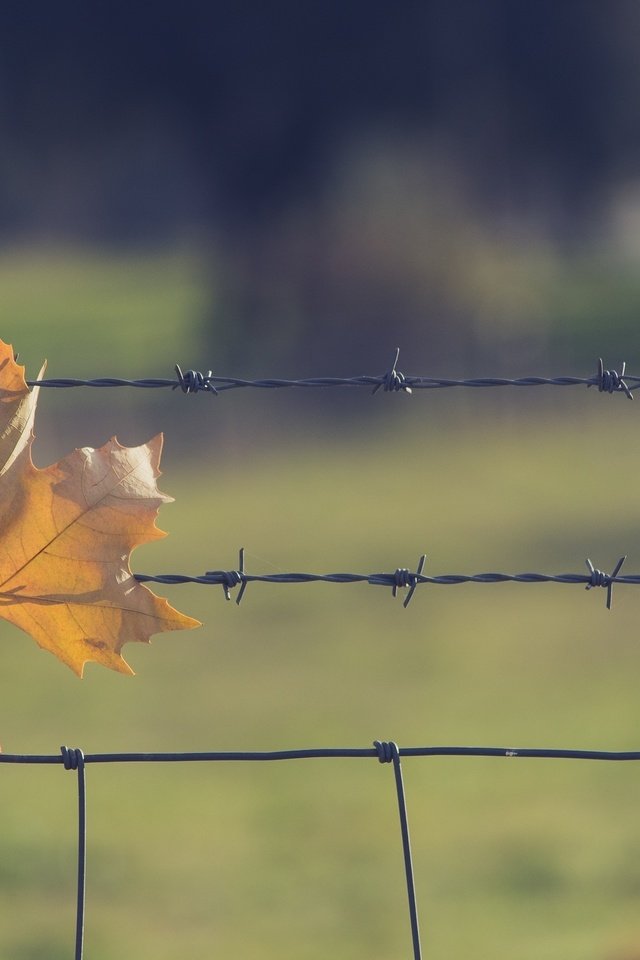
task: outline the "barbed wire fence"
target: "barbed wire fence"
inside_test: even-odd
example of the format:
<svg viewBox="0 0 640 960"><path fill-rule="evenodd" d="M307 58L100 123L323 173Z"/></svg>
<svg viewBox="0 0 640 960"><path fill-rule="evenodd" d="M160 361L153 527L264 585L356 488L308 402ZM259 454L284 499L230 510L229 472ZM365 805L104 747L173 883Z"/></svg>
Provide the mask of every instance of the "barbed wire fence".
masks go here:
<svg viewBox="0 0 640 960"><path fill-rule="evenodd" d="M84 379L74 378L50 378L26 381L28 386L65 389L80 387L103 388L130 387L144 389L164 389L179 390L185 394L206 393L216 395L231 390L251 388L262 389L303 389L345 387L370 387L374 394L379 391L411 393L415 390L429 390L443 388L485 388L554 386L559 387L578 386L597 387L600 393L624 393L628 399L633 399L632 389L640 387L640 376L626 375L626 362L622 364L621 371L605 369L603 359L599 358L596 374L586 377L567 376L551 377L532 376L512 379L497 377L458 379L406 375L397 369L401 349L397 348L392 366L383 374L346 377L318 377L298 379L267 378L253 380L229 376L214 375L210 369L206 374L196 370L184 370L176 363L174 379L158 378L135 379L109 378Z"/></svg>
<svg viewBox="0 0 640 960"><path fill-rule="evenodd" d="M58 765L77 774L77 881L74 960L83 959L86 906L87 856L87 797L86 768L87 764L255 762L332 759L373 759L393 766L407 898L410 933L414 960L423 960L408 817L401 758L466 757L583 760L617 762L640 761L640 752L575 749L453 746L400 747L393 741L375 740L371 748L309 748L271 751L138 753L134 752L86 754L78 748L61 747L58 754L0 754L0 764ZM175 365L176 378L130 380L117 378L83 379L58 378L26 381L29 387L60 388L88 387L97 388L131 387L145 389L168 388L187 394L206 393L214 396L233 389L252 388L269 389L343 387L370 387L372 391L405 392L443 388L535 387L540 386L594 386L603 393L621 393L633 400L632 390L640 387L640 376L627 375L625 363L619 372L605 369L601 358L593 376L452 379L406 376L398 370L399 348L391 368L380 376L328 377L291 380L279 379L250 380L182 369ZM336 584L364 583L390 588L395 598L400 590L406 590L403 605L407 607L419 585L458 585L466 583L554 583L607 589L606 606L611 610L613 585L640 585L640 574L620 574L626 556L621 557L610 574L599 569L587 558L587 572L558 574L531 573L496 573L425 575L426 555L421 556L415 571L401 567L390 573L336 573L324 574L302 573L252 574L246 571L243 547L236 570L211 570L202 575L133 573L136 581L166 584L192 583L221 586L227 600L231 599L231 590L239 586L236 602L240 604L249 583L290 584L321 582Z"/></svg>
<svg viewBox="0 0 640 960"><path fill-rule="evenodd" d="M366 583L370 585L391 588L394 599L400 589L408 589L402 605L407 608L419 584L446 585L456 585L468 583L493 584L506 582L527 583L555 583L569 585L584 585L586 590L601 586L607 590L606 607L611 610L614 584L640 585L640 574L619 575L626 556L620 557L611 574L594 567L590 559L586 559L588 574L573 573L553 574L526 572L513 574L492 572L473 574L451 574L432 576L422 574L427 556L422 554L415 572L405 568L398 568L392 573L337 573L321 574L294 572L271 574L249 574L244 567L244 548L240 549L238 570L212 570L200 576L173 574L152 575L141 573L134 574L134 578L140 582L152 582L170 585L190 583L222 586L226 600L231 600L231 589L240 586L235 603L240 604L248 584L252 582L275 584L303 584L317 582L337 584Z"/></svg>

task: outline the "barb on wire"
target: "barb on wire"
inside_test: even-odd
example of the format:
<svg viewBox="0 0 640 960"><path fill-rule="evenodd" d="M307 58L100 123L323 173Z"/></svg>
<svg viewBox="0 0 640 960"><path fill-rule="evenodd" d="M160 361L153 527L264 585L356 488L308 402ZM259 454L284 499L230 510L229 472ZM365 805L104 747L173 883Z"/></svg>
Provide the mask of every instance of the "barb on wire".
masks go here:
<svg viewBox="0 0 640 960"><path fill-rule="evenodd" d="M374 393L381 389L385 392L402 392L410 394L415 390L461 387L468 388L558 386L596 386L598 391L611 394L621 392L633 400L632 389L640 387L640 376L626 375L626 363L622 363L621 372L605 369L603 359L599 359L596 374L588 377L562 376L552 378L535 376L517 378L487 377L459 379L406 375L397 370L400 349L397 348L392 366L385 374L376 376L366 375L347 377L320 377L297 379L270 378L266 379L247 379L229 376L214 376L210 369L206 374L195 370L183 371L179 364L175 365L176 379L153 378L143 379L100 378L94 379L58 378L26 381L29 386L64 388L81 387L131 387L147 389L162 388L178 389L184 394L207 393L215 395L229 390L247 388L278 389L289 388L370 387Z"/></svg>
<svg viewBox="0 0 640 960"><path fill-rule="evenodd" d="M183 374L180 366L176 364L175 369L178 381L172 388L174 390L179 387L183 393L196 393L202 390L212 392L217 395L218 392L211 381L212 373L210 369L206 375L190 369Z"/></svg>
<svg viewBox="0 0 640 960"><path fill-rule="evenodd" d="M599 392L606 392L610 394L617 392L624 392L629 399L633 399L633 395L624 379L626 367L626 362L623 362L620 374L615 370L605 370L602 358L599 358L598 364L597 383ZM588 386L597 385L595 384L589 384Z"/></svg>
<svg viewBox="0 0 640 960"><path fill-rule="evenodd" d="M295 584L315 582L325 582L339 584L363 582L376 586L390 587L395 598L399 589L408 589L403 605L406 609L419 584L454 585L466 583L499 583L503 582L581 584L588 590L598 586L607 589L606 607L611 610L613 584L640 585L640 574L619 575L626 556L620 558L611 574L599 570L587 559L588 574L573 573L553 574L526 572L513 574L492 572L467 575L463 574L452 574L429 576L423 573L426 556L421 556L415 573L406 568L398 568L392 573L339 573L317 574L302 572L267 574L248 574L244 568L244 547L240 552L239 571L209 570L202 577L179 574L152 575L140 573L133 576L139 581L166 584L198 583L205 585L222 585L226 599L230 599L230 590L239 584L240 590L236 601L239 605L249 582L259 582L277 584Z"/></svg>
<svg viewBox="0 0 640 960"><path fill-rule="evenodd" d="M617 575L626 559L626 555L619 559L611 575L609 575L595 568L590 559L587 558L586 562L590 572L590 580L586 587L587 591L593 587L600 586L607 589L607 609L611 610L613 585L616 581Z"/></svg>
<svg viewBox="0 0 640 960"><path fill-rule="evenodd" d="M414 573L407 568L397 568L394 574L394 582L392 590L392 594L395 599L399 588L408 588L408 592L402 605L406 608L411 600L421 576L426 560L426 555L422 555L419 561L417 571Z"/></svg>
<svg viewBox="0 0 640 960"><path fill-rule="evenodd" d="M396 350L394 361L391 369L382 376L381 382L376 385L371 393L375 394L379 389L383 388L385 392L397 392L402 390L410 395L412 392L411 387L407 384L405 375L396 370L400 352L399 346Z"/></svg>
<svg viewBox="0 0 640 960"><path fill-rule="evenodd" d="M244 548L240 548L239 555L239 566L238 570L226 571L207 571L205 575L208 578L220 578L226 601L231 599L230 589L240 584L240 589L235 603L239 605L246 589L247 583L244 567Z"/></svg>

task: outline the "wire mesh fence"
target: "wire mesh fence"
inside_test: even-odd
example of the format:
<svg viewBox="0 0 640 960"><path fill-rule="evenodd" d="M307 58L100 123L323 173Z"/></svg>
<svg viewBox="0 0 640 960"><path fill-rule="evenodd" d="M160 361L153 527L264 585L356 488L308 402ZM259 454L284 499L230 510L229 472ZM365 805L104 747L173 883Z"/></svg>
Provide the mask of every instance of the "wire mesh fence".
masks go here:
<svg viewBox="0 0 640 960"><path fill-rule="evenodd" d="M87 854L87 796L86 766L94 764L174 763L269 762L296 760L346 759L373 759L393 767L399 826L399 839L402 851L408 910L408 922L414 960L419 960L423 957L418 911L418 903L410 837L408 810L401 763L401 758L470 757L521 759L549 759L630 762L640 761L640 751L614 751L571 749L459 746L435 746L399 747L395 742L375 740L370 748L309 748L269 751L226 751L147 753L125 752L86 754L80 749L63 746L58 754L40 755L0 754L0 764L58 765L77 774L77 870L74 960L83 960L86 910Z"/></svg>

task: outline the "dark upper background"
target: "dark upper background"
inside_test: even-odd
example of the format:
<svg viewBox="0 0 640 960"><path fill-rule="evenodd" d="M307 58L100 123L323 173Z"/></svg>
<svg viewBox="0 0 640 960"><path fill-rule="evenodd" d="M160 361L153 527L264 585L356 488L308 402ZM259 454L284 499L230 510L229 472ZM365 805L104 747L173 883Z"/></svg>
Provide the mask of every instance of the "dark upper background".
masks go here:
<svg viewBox="0 0 640 960"><path fill-rule="evenodd" d="M640 346L636 318L640 289L634 274L640 243L639 5L633 0L536 0L424 0L420 2L217 2L53 4L5 4L0 14L0 236L6 246L18 243L86 245L135 249L189 243L211 259L212 301L202 321L203 337L237 373L290 374L375 372L397 343L421 364L412 373L556 372L602 351L605 331L612 366Z"/></svg>

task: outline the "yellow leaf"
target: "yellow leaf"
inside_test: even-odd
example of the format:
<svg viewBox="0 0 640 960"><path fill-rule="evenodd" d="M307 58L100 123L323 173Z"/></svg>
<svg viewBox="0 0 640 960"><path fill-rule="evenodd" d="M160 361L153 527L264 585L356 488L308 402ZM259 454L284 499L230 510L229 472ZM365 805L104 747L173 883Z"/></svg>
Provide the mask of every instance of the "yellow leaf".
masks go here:
<svg viewBox="0 0 640 960"><path fill-rule="evenodd" d="M199 626L199 622L177 611L134 578L129 567L130 553L138 544L166 536L155 524L160 505L173 499L157 490L162 434L139 447L125 448L114 438L99 449L84 447L44 469L37 469L30 458L38 388L28 389L23 368L14 361L12 347L0 341L0 617L17 625L81 676L85 662L94 661L125 674L133 672L121 655L122 646L129 641L147 642L154 633Z"/></svg>

